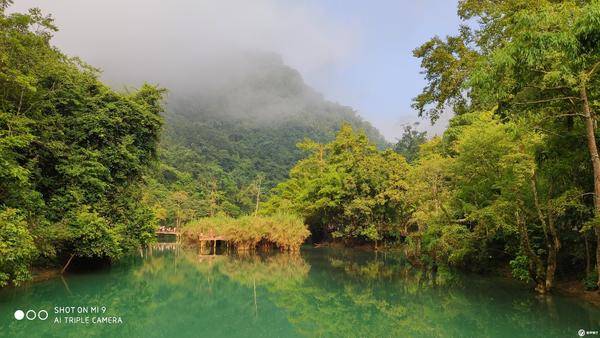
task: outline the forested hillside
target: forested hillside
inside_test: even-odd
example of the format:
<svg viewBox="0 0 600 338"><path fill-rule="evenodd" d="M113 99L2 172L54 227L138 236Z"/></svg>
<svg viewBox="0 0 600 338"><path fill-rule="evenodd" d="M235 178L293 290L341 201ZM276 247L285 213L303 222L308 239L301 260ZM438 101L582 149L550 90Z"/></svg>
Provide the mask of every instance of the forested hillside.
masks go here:
<svg viewBox="0 0 600 338"><path fill-rule="evenodd" d="M48 43L56 29L49 17L43 16L39 10L32 10L27 14L5 14L8 1L0 1L0 272L0 286L29 279L29 266L35 261L39 264L63 262L69 257L116 259L129 250L145 245L154 239L154 222L152 213L140 203L143 174L155 160L162 123L160 114L163 90L145 84L139 90L127 93L116 92L98 80L98 71L76 58L68 57Z"/></svg>
<svg viewBox="0 0 600 338"><path fill-rule="evenodd" d="M327 101L319 94L305 84L297 71L286 66L279 57L266 54L244 55L245 69L242 76L233 76L197 90L176 88L170 91L165 117L165 128L160 149L161 166L157 175L150 180L151 186L147 198L165 224L177 224L195 217L223 213L236 216L253 211L260 188L260 199L264 199L273 186L287 177L289 169L303 154L296 144L307 138L323 142L330 141L345 121L359 130L365 130L370 139L382 148L388 145L376 129L357 115L351 108Z"/></svg>

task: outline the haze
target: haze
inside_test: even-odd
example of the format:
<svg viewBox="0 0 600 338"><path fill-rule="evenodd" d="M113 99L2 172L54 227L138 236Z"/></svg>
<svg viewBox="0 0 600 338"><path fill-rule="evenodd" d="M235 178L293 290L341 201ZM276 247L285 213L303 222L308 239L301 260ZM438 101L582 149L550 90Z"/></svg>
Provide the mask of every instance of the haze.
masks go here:
<svg viewBox="0 0 600 338"><path fill-rule="evenodd" d="M456 2L444 0L366 2L362 1L220 0L203 1L181 0L174 1L142 0L119 1L115 0L72 1L62 0L45 1L26 0L15 3L12 11L22 11L35 6L53 15L60 30L52 42L69 55L77 55L103 71L103 79L115 87L136 86L144 81L158 84L176 92L192 86L199 88L214 86L229 81L229 77L243 77L250 64L244 61L246 56L256 53L274 53L280 55L285 63L298 70L308 84L323 94L328 99L352 106L367 120L371 122L390 140L399 137L402 125L419 120L410 106L411 99L420 91L424 84L417 61L410 51L436 33L445 32L451 34L457 25ZM425 121L420 126L436 133L444 127L444 122L432 127Z"/></svg>

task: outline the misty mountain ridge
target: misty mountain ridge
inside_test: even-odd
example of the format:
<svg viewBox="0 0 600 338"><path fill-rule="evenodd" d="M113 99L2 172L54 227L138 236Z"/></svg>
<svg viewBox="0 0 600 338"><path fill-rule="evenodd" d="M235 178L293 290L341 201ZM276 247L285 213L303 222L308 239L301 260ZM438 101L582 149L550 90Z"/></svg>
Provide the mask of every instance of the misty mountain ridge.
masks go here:
<svg viewBox="0 0 600 338"><path fill-rule="evenodd" d="M383 136L369 123L363 120L352 108L328 101L322 95L306 84L297 70L285 65L279 55L253 53L239 59L235 59L236 67L220 66L222 76L212 73L209 77L211 81L200 81L198 90L188 88L174 89L169 95L166 117L168 121L174 122L183 118L186 122L206 122L214 120L236 122L249 126L263 127L274 126L294 120L317 127L326 120L327 124L347 122L359 129L363 129L372 140L380 146L388 145Z"/></svg>
<svg viewBox="0 0 600 338"><path fill-rule="evenodd" d="M254 202L244 196L258 177L262 177L261 182L266 198L269 189L288 177L289 170L304 154L296 145L307 138L322 143L331 141L344 122L348 123L358 130L364 130L368 137L380 148L389 146L386 140L369 122L365 121L351 108L325 100L321 94L305 84L299 72L284 64L281 58L273 55L253 54L231 67L218 66L223 70L222 76L217 76L218 68L212 69L210 75L205 78L198 78L198 85L185 88L177 86L170 90L165 114L165 127L160 151L163 164L163 173L158 175L159 181L166 185L176 182L175 177L191 177L192 181L202 182L201 194L205 196L215 190L215 183L220 192L225 213L237 214L249 212Z"/></svg>

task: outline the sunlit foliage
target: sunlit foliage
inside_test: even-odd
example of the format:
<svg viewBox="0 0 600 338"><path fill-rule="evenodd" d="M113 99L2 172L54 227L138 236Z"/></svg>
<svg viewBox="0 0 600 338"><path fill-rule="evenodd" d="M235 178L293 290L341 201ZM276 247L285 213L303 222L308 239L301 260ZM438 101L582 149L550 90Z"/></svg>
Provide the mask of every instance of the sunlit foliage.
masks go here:
<svg viewBox="0 0 600 338"><path fill-rule="evenodd" d="M155 157L162 120L160 115L163 90L144 84L139 90L125 93L115 92L98 80L98 71L76 58L68 57L49 44L55 28L51 18L34 9L25 14L4 12L9 2L1 1L0 6L0 213L2 220L0 269L2 273L0 283L10 281L17 283L24 279L28 267L36 255L42 260L59 261L68 254L98 258L117 258L125 250L143 245L153 238L152 215L139 204L141 177Z"/></svg>

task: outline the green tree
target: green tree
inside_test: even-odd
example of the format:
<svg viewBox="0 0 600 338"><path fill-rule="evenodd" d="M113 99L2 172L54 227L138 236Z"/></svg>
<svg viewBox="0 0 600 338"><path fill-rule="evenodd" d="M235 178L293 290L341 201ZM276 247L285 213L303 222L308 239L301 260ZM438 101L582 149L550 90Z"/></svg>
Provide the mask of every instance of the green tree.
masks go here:
<svg viewBox="0 0 600 338"><path fill-rule="evenodd" d="M460 34L446 39L435 38L415 50L415 55L420 58L429 84L415 100L415 107L435 120L443 109L450 106L459 114L470 111L485 111L497 108L497 114L515 120L523 118L532 126L556 135L577 130L584 141L579 143L580 148L571 148L572 152L588 151L592 166L591 185L583 184L584 190L593 189L595 196L600 196L600 159L598 155L596 135L596 118L593 110L597 107L600 94L597 90L599 81L600 56L599 33L600 1L531 1L521 0L497 2L489 1L463 0L459 4L459 14L465 23L460 30ZM595 230L597 239L597 270L600 270L600 222L593 221L589 223ZM595 216L600 213L600 198L595 198L592 204ZM564 192L554 190L553 194L559 196ZM572 168L580 163L571 163Z"/></svg>
<svg viewBox="0 0 600 338"><path fill-rule="evenodd" d="M419 151L419 146L427 141L427 134L428 133L416 130L414 126L408 125L404 127L402 137L396 141L398 142L394 146L394 150L405 158L407 162L411 163L417 158Z"/></svg>
<svg viewBox="0 0 600 338"><path fill-rule="evenodd" d="M436 138L423 145L418 160L411 169L409 176L410 183L407 197L413 206L411 231L408 236L409 255L421 264L447 264L475 269L488 268L507 254L516 277L535 281L538 292L547 292L553 288L556 270L559 264L558 256L564 239L573 235L571 223L585 213L580 190L572 186L572 180L555 177L557 172L562 173L564 161L554 162L544 134L530 129L529 123L503 122L489 113L465 113L459 117L462 123L452 123L447 133L453 136L451 142L445 144L442 139ZM546 158L542 163L535 158L542 152Z"/></svg>
<svg viewBox="0 0 600 338"><path fill-rule="evenodd" d="M152 214L138 202L141 195L142 176L156 158L158 140L162 125L161 117L163 90L150 85L144 85L138 90L125 93L116 92L98 80L99 72L79 59L66 56L49 43L56 28L50 18L34 8L27 13L6 13L11 1L1 1L0 7L0 144L0 213L10 213L11 222L23 238L20 246L29 247L29 239L34 238L36 251L45 259L60 259L69 254L90 257L116 258L126 250L146 244L154 238ZM33 254L21 254L18 267L30 265ZM16 275L9 271L16 283L25 275L20 272ZM7 264L1 269L11 269Z"/></svg>
<svg viewBox="0 0 600 338"><path fill-rule="evenodd" d="M324 145L309 141L302 142L299 146L309 152L309 156L298 162L290 171L290 179L278 185L273 196L266 203L266 212L274 212L279 209L287 209L300 214L312 225L314 234L319 234L347 239L362 239L376 242L386 237L398 237L408 216L408 207L405 203L404 195L407 185L405 176L408 166L404 158L391 150L379 151L368 139L364 133L355 133L350 125L344 125L333 142Z"/></svg>

